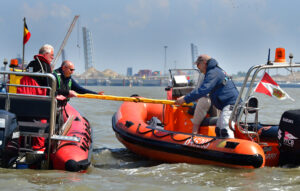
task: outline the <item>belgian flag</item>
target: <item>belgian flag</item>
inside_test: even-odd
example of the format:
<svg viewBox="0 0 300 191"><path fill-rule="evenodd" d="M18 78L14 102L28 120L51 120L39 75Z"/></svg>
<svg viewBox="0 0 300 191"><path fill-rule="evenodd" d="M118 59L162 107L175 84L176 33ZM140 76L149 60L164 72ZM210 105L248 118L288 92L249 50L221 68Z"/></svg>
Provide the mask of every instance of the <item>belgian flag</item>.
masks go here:
<svg viewBox="0 0 300 191"><path fill-rule="evenodd" d="M24 19L24 31L23 44L25 45L30 38L31 34L28 29L25 18Z"/></svg>

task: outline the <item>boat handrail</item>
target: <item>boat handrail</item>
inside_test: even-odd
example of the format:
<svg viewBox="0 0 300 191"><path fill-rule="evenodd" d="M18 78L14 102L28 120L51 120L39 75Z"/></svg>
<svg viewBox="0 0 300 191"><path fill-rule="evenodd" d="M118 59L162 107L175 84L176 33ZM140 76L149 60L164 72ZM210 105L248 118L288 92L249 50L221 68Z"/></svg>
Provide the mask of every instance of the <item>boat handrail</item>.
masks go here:
<svg viewBox="0 0 300 191"><path fill-rule="evenodd" d="M47 168L49 167L50 159L51 145L51 138L54 134L56 118L57 101L56 98L56 79L54 75L50 73L37 73L27 72L7 71L0 71L0 76L1 74L3 75L10 74L18 76L41 77L48 78L51 82L50 87L40 86L33 86L33 87L38 88L44 88L49 89L49 95L44 96L42 95L30 95L26 94L10 93L6 92L1 94L11 95L24 96L32 96L38 98L43 98L48 97L51 101L51 105L49 123L49 131L47 151ZM10 86L27 87L32 87L32 86L21 85L17 84L9 84ZM3 81L4 84L7 85L9 81Z"/></svg>
<svg viewBox="0 0 300 191"><path fill-rule="evenodd" d="M240 124L241 118L243 114L245 109L244 105L246 104L251 93L258 73L262 70L272 69L285 68L295 68L300 67L300 63L293 63L291 62L287 63L288 62L283 63L271 62L267 64L252 66L248 71L243 82L243 84L239 92L239 94L234 106L233 109L232 113L229 120L229 126L233 131L237 130L241 132L243 134L247 134L247 131L243 130L239 124ZM244 92L249 78L251 74L252 72L252 76L251 81L248 87L247 91L244 96L243 95ZM235 122L235 127L231 126L234 124L231 122ZM245 98L243 99L242 100L242 95Z"/></svg>

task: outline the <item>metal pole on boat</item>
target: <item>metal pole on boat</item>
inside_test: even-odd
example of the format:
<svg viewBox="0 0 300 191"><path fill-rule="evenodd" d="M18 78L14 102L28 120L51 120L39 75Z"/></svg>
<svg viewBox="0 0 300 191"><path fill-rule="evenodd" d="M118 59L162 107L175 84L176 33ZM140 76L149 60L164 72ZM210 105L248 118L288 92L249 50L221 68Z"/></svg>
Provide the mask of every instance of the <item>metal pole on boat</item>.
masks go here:
<svg viewBox="0 0 300 191"><path fill-rule="evenodd" d="M22 45L23 45L22 58L22 68L21 66L22 70L23 72L24 66L24 61L25 49L25 45L23 40ZM26 22L25 16L23 20L24 22L24 27ZM23 35L24 37L24 34Z"/></svg>
<svg viewBox="0 0 300 191"><path fill-rule="evenodd" d="M55 128L56 114L56 110L57 106L56 101L57 103L55 94L56 92L56 79L53 75L49 74L47 74L47 77L50 78L52 83L51 84L50 96L51 100L51 106L50 121L49 125L50 127L49 131L48 144L47 161L46 167L47 169L49 168L50 160L51 147L52 143L51 142L51 138L54 133Z"/></svg>
<svg viewBox="0 0 300 191"><path fill-rule="evenodd" d="M7 59L5 57L3 62L4 66L4 71L6 71L6 67L8 63ZM3 86L4 85L6 81L6 75L4 72L3 80L2 84L3 82Z"/></svg>
<svg viewBox="0 0 300 191"><path fill-rule="evenodd" d="M53 70L59 57L65 45L66 44L69 37L73 29L76 22L79 17L79 15L76 15L73 20L70 26L64 39L60 47L60 48L52 62L51 67Z"/></svg>

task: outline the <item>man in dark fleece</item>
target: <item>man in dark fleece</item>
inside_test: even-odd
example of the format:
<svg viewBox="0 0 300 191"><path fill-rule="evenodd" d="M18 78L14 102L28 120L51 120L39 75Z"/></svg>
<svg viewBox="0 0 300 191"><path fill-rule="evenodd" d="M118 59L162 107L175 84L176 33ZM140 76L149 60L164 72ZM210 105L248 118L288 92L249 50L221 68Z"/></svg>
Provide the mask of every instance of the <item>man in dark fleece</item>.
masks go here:
<svg viewBox="0 0 300 191"><path fill-rule="evenodd" d="M199 70L205 75L204 80L201 86L188 94L177 99L176 104L190 103L202 97L209 95L211 102L217 109L221 110L221 113L218 119L217 124L216 131L216 135L220 137L225 137L234 138L234 133L229 127L229 119L232 112L233 106L235 103L239 93L237 89L232 81L222 69L218 66L218 62L214 59L207 55L202 55L197 58L196 64Z"/></svg>
<svg viewBox="0 0 300 191"><path fill-rule="evenodd" d="M51 67L51 63L54 57L54 49L51 45L47 44L46 44L42 46L39 51L39 54L34 56L34 60L30 62L26 68L26 71L33 72L46 73L50 73L52 72ZM50 84L49 79L44 77L31 77L36 80L37 83L41 86L49 86Z"/></svg>
<svg viewBox="0 0 300 191"><path fill-rule="evenodd" d="M57 93L58 95L62 95L66 97L76 97L78 93L81 94L89 93L92 94L98 94L102 95L104 93L102 92L98 92L98 93L84 88L79 85L71 76L75 70L74 64L70 61L66 60L67 61L63 61L61 67L55 70L53 73L56 78L57 82Z"/></svg>

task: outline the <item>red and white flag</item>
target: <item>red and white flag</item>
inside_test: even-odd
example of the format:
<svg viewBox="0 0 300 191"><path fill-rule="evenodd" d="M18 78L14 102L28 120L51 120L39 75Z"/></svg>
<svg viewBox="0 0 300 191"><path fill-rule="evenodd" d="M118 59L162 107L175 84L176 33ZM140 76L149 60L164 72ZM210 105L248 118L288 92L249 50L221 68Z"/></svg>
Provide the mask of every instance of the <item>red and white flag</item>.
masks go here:
<svg viewBox="0 0 300 191"><path fill-rule="evenodd" d="M296 101L290 97L286 92L279 87L279 86L271 77L266 71L263 77L259 83L257 85L254 90L255 92L262 93L268 95L272 97L275 97L281 100L283 100L287 98L291 99L292 101Z"/></svg>

